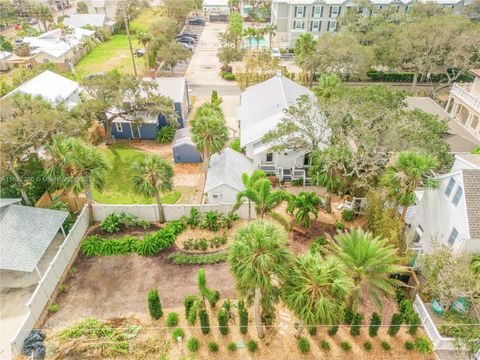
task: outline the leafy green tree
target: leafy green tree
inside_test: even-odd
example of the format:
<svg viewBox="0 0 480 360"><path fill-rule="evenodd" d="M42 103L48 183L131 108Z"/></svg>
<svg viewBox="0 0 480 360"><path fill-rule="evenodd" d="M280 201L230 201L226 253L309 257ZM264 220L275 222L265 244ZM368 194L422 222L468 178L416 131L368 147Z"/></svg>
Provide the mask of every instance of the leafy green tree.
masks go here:
<svg viewBox="0 0 480 360"><path fill-rule="evenodd" d="M238 43L241 38L243 31L243 19L241 15L237 12L234 12L230 14L228 27L227 29L229 38L231 38L234 44L234 48L238 50Z"/></svg>
<svg viewBox="0 0 480 360"><path fill-rule="evenodd" d="M325 259L317 255L311 254L307 252L299 257L291 268L290 273L284 285L283 294L283 298L288 307L292 310L301 321L303 326L311 327L320 324L329 325L336 324L342 319L343 313L343 307L347 296L350 292L352 288L352 281L343 270L341 264L335 259L330 257ZM301 334L302 326L299 326L296 335L298 338Z"/></svg>
<svg viewBox="0 0 480 360"><path fill-rule="evenodd" d="M160 194L172 190L173 186L173 179L174 173L173 168L168 161L156 155L152 154L143 159L136 162L132 165L134 172L132 179L135 191L140 194L147 197L155 197L157 204L160 222L164 222L164 214L161 202Z"/></svg>
<svg viewBox="0 0 480 360"><path fill-rule="evenodd" d="M320 204L321 200L317 194L313 192L302 192L295 196L291 196L287 209L287 211L294 214L296 223L306 228L309 228L311 220L310 217L311 213L316 219L318 216L318 208Z"/></svg>
<svg viewBox="0 0 480 360"><path fill-rule="evenodd" d="M237 200L233 210L237 210L246 198L248 202L248 219L250 222L252 218L251 215L251 201L255 202L258 198L257 193L253 187L256 182L260 179L265 178L265 173L261 170L257 169L250 175L243 173L241 178L243 183L246 189L237 193Z"/></svg>
<svg viewBox="0 0 480 360"><path fill-rule="evenodd" d="M394 286L400 284L398 280L390 278L390 275L405 272L407 268L401 265L395 248L387 244L386 240L374 237L360 229L353 229L348 233L340 233L335 236L335 244L332 245L332 255L340 261L344 266L344 270L353 282L353 290L349 297L348 308L356 309L362 294L369 294L378 307L383 308L380 299L380 294L391 296L394 294Z"/></svg>
<svg viewBox="0 0 480 360"><path fill-rule="evenodd" d="M87 2L82 1L78 1L76 7L76 12L79 14L88 14L88 7L86 3Z"/></svg>
<svg viewBox="0 0 480 360"><path fill-rule="evenodd" d="M342 83L340 78L334 74L329 75L323 75L319 78L318 83L313 90L318 98L329 98L337 91L342 88Z"/></svg>
<svg viewBox="0 0 480 360"><path fill-rule="evenodd" d="M65 187L72 189L75 195L84 190L88 205L90 222L93 223L93 205L94 201L92 193L92 186L99 191L102 191L105 185L105 179L106 173L109 167L106 161L100 153L93 147L87 144L82 140L78 138L73 138L55 137L52 143L45 146L50 158L47 165L47 173L51 178L62 179L61 182Z"/></svg>
<svg viewBox="0 0 480 360"><path fill-rule="evenodd" d="M302 69L305 77L307 79L311 82L312 81L313 73L312 69L313 57L315 53L316 41L310 33L302 33L297 39L295 43L294 51L296 64Z"/></svg>
<svg viewBox="0 0 480 360"><path fill-rule="evenodd" d="M145 49L145 55L147 70L150 71L149 58L148 47L149 43L153 40L153 35L149 32L143 31L141 31L137 33L137 38L138 40L142 45Z"/></svg>
<svg viewBox="0 0 480 360"><path fill-rule="evenodd" d="M175 67L177 66L180 61L184 61L188 59L191 55L191 51L180 44L172 41L168 44L160 48L157 53L157 59L161 62L163 62L163 69L170 69L173 77L173 72Z"/></svg>
<svg viewBox="0 0 480 360"><path fill-rule="evenodd" d="M435 188L439 186L438 180L433 178L434 172L438 167L438 161L432 156L427 154L423 154L407 151L398 154L394 164L386 169L385 173L381 181L382 185L387 188L389 196L393 198L397 204L403 207L401 216L401 220L405 221L406 214L409 206L414 205L416 201L415 191L420 187L427 188Z"/></svg>
<svg viewBox="0 0 480 360"><path fill-rule="evenodd" d="M247 223L235 233L235 239L229 251L229 258L230 268L236 283L239 294L249 302L254 301L255 321L259 338L264 336L263 321L272 319L274 311L273 305L278 302L281 294L281 284L287 278L292 258L291 254L286 246L287 236L276 224L260 221Z"/></svg>
<svg viewBox="0 0 480 360"><path fill-rule="evenodd" d="M205 176L208 169L209 161L211 155L222 150L228 141L228 131L225 123L225 119L223 113L219 107L207 102L199 108L190 123L192 134L192 139L196 146L197 150L203 153L203 157L205 172Z"/></svg>
<svg viewBox="0 0 480 360"><path fill-rule="evenodd" d="M217 53L217 56L220 62L221 62L225 69L229 68L231 63L233 62L242 60L243 56L243 55L242 51L230 46L222 46Z"/></svg>

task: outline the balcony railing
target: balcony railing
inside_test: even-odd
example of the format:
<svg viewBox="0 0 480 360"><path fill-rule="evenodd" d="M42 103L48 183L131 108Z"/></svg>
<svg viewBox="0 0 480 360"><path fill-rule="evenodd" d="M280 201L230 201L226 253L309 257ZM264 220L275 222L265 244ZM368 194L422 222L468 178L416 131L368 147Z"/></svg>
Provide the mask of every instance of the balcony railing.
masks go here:
<svg viewBox="0 0 480 360"><path fill-rule="evenodd" d="M471 107L475 110L479 112L480 112L480 98L475 96L463 87L459 85L455 84L454 83L451 93L457 97L466 104Z"/></svg>

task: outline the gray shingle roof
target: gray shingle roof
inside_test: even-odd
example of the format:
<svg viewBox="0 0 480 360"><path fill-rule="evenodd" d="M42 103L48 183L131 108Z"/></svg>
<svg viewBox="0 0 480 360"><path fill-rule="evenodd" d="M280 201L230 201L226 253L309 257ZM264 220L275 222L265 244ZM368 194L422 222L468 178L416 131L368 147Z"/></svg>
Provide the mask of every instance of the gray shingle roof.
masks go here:
<svg viewBox="0 0 480 360"><path fill-rule="evenodd" d="M470 237L473 239L480 239L480 170L474 169L464 169L463 172L463 180L464 190L466 205L467 215L469 224L470 232Z"/></svg>
<svg viewBox="0 0 480 360"><path fill-rule="evenodd" d="M17 205L10 205L1 209L2 215L0 219L0 269L27 272L32 272L35 268L53 239L61 227L69 213L61 211Z"/></svg>
<svg viewBox="0 0 480 360"><path fill-rule="evenodd" d="M204 192L208 192L222 185L226 185L236 190L240 191L244 190L244 186L241 177L243 173L251 174L253 171L253 162L244 155L236 151L226 147L222 152L212 155L210 162Z"/></svg>
<svg viewBox="0 0 480 360"><path fill-rule="evenodd" d="M20 203L21 201L21 199L19 198L1 198L0 201L0 208L13 204Z"/></svg>
<svg viewBox="0 0 480 360"><path fill-rule="evenodd" d="M192 140L191 128L189 127L184 127L186 128L177 129L176 132L172 145L172 147L178 146L183 144L187 144L191 145L195 147L195 145L193 141Z"/></svg>

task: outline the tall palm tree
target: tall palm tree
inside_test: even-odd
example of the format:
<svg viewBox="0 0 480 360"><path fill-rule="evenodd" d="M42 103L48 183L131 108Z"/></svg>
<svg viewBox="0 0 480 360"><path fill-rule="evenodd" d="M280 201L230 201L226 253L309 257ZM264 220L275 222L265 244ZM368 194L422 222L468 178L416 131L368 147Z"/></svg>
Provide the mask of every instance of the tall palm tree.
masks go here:
<svg viewBox="0 0 480 360"><path fill-rule="evenodd" d="M434 172L438 167L438 162L435 157L427 154L423 154L407 151L399 153L393 165L387 168L381 180L381 184L387 188L389 196L395 200L397 204L403 207L401 217L402 221L405 221L406 214L409 206L414 205L416 201L415 191L420 187L429 188L436 188L440 185L438 179L433 179Z"/></svg>
<svg viewBox="0 0 480 360"><path fill-rule="evenodd" d="M269 179L260 179L255 182L252 187L256 194L256 210L262 219L266 214L273 215L273 209L282 202L290 199L290 195L286 192L281 190L272 191L272 185ZM274 216L275 218L278 216Z"/></svg>
<svg viewBox="0 0 480 360"><path fill-rule="evenodd" d="M260 48L260 40L262 40L263 39L266 32L266 29L264 28L258 28L254 29L254 37L256 41L256 49L258 53L260 51L259 46Z"/></svg>
<svg viewBox="0 0 480 360"><path fill-rule="evenodd" d="M401 284L398 280L390 278L390 275L399 273L408 270L405 266L400 265L400 260L397 254L397 249L389 245L387 240L382 239L360 229L354 229L347 233L340 233L334 237L336 243L331 245L332 256L338 259L343 265L346 272L353 281L353 288L348 303L348 307L356 308L362 294L369 294L380 309L382 308L382 304L380 300L380 295L393 295L394 291L394 285Z"/></svg>
<svg viewBox="0 0 480 360"><path fill-rule="evenodd" d="M221 151L228 141L228 130L226 126L223 113L218 106L208 103L201 106L198 110L191 122L192 139L199 151L203 153L203 158L205 170L205 177L207 172L209 163L209 159L212 154Z"/></svg>
<svg viewBox="0 0 480 360"><path fill-rule="evenodd" d="M287 237L285 232L275 224L262 221L249 222L235 233L235 239L230 249L228 258L231 271L236 282L237 288L241 296L254 301L255 319L258 335L261 339L264 335L262 319L273 315L273 305L279 301L282 283L287 277L292 258L291 254L286 246Z"/></svg>
<svg viewBox="0 0 480 360"><path fill-rule="evenodd" d="M314 91L317 96L321 98L325 98L327 99L331 97L337 89L338 89L342 86L340 78L334 74L329 75L322 75L319 79L318 84L315 86Z"/></svg>
<svg viewBox="0 0 480 360"><path fill-rule="evenodd" d="M295 55L295 61L298 66L302 69L304 73L305 79L312 78L308 75L308 71L312 60L312 58L315 53L316 45L316 41L310 33L302 33L297 39L295 43L294 51Z"/></svg>
<svg viewBox="0 0 480 360"><path fill-rule="evenodd" d="M90 222L93 223L93 205L94 201L92 193L92 186L101 192L104 188L106 171L108 170L108 164L99 152L93 147L86 144L83 140L76 138L72 138L54 137L52 144L45 146L50 158L47 165L47 173L51 178L61 179L63 186L71 187L75 195L84 190L86 196L89 213Z"/></svg>
<svg viewBox="0 0 480 360"><path fill-rule="evenodd" d="M318 208L320 204L321 199L316 193L312 192L299 192L299 194L290 198L289 203L287 208L287 212L294 213L296 223L306 228L310 228L310 217L311 213L316 219L318 216Z"/></svg>
<svg viewBox="0 0 480 360"><path fill-rule="evenodd" d="M256 29L251 27L249 27L243 30L243 36L247 39L248 43L248 48L251 49L251 42L253 38L255 38L256 33Z"/></svg>
<svg viewBox="0 0 480 360"><path fill-rule="evenodd" d="M159 222L164 222L164 214L161 202L160 193L170 191L173 187L173 180L174 172L170 163L166 160L156 155L151 154L144 159L135 162L132 166L135 173L132 179L135 191L140 194L147 197L155 197L157 202L159 217Z"/></svg>
<svg viewBox="0 0 480 360"><path fill-rule="evenodd" d="M311 178L311 182L316 185L326 187L328 194L326 210L327 212L331 212L331 201L333 192L342 187L344 183L345 165L343 154L341 150L333 147L330 147L324 150L316 150L312 152L312 164L308 171Z"/></svg>
<svg viewBox="0 0 480 360"><path fill-rule="evenodd" d="M257 194L253 187L257 180L264 178L266 176L263 170L257 169L250 175L247 173L243 173L241 178L245 188L246 189L237 193L237 200L234 206L233 211L237 210L246 198L248 201L248 220L251 221L251 202L257 202Z"/></svg>
<svg viewBox="0 0 480 360"><path fill-rule="evenodd" d="M271 24L270 24L265 27L265 30L268 35L269 41L269 48L271 51L272 45L272 38L275 37L277 28L277 25Z"/></svg>
<svg viewBox="0 0 480 360"><path fill-rule="evenodd" d="M301 321L304 326L311 327L321 324L330 325L336 324L341 320L344 306L347 295L351 292L353 284L349 277L343 270L339 261L331 257L324 259L317 254L312 254L308 252L298 258L291 270L288 278L284 285L283 292L283 298L288 307L292 310ZM296 336L299 337L303 327L299 326Z"/></svg>
<svg viewBox="0 0 480 360"><path fill-rule="evenodd" d="M137 38L140 43L141 43L145 50L145 54L146 60L147 71L150 71L149 59L148 48L148 44L153 40L153 36L150 32L142 31L137 33Z"/></svg>

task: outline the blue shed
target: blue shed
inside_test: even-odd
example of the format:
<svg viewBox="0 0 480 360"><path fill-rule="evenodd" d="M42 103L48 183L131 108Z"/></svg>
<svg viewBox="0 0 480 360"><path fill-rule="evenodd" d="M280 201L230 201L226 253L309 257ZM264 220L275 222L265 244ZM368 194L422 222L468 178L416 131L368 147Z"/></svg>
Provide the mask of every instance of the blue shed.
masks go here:
<svg viewBox="0 0 480 360"><path fill-rule="evenodd" d="M112 132L112 136L117 139L145 139L152 140L156 139L156 132L162 127L168 125L164 114L158 114L158 116L147 116L140 122L134 122L128 119L119 117L113 121ZM144 80L156 82L158 94L171 98L173 100L175 112L178 114L178 128L182 128L186 125L186 121L190 109L190 105L186 80L184 77L161 77L159 78L144 78Z"/></svg>
<svg viewBox="0 0 480 360"><path fill-rule="evenodd" d="M175 137L172 145L172 149L175 163L198 163L202 162L202 157L196 148L192 140L190 127L185 127L187 128L177 129Z"/></svg>

